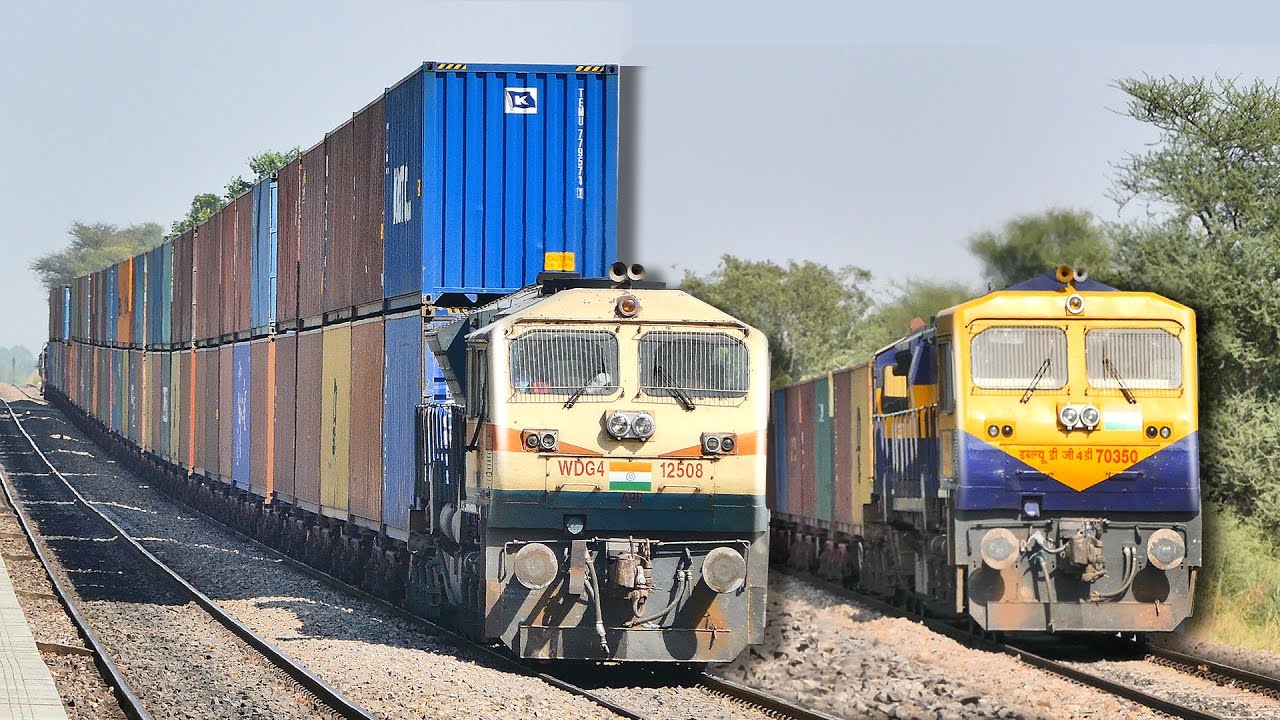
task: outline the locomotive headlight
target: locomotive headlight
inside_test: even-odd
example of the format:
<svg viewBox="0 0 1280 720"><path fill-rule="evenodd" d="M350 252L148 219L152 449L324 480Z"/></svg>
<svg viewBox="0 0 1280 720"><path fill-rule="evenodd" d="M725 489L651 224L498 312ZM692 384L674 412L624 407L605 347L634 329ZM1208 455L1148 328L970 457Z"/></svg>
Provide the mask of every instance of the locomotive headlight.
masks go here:
<svg viewBox="0 0 1280 720"><path fill-rule="evenodd" d="M709 552L703 562L702 569L702 580L710 589L717 593L729 593L734 592L742 586L746 577L746 561L740 553L729 547L717 547Z"/></svg>
<svg viewBox="0 0 1280 720"><path fill-rule="evenodd" d="M1176 569L1181 566L1185 558L1186 551L1185 544L1181 536L1172 529L1164 528L1153 533L1147 544L1147 555L1151 564L1161 570L1167 571Z"/></svg>
<svg viewBox="0 0 1280 720"><path fill-rule="evenodd" d="M1004 570L1013 566L1019 555L1020 543L1011 531L1005 528L996 528L986 532L981 541L981 556L984 563L995 570Z"/></svg>
<svg viewBox="0 0 1280 720"><path fill-rule="evenodd" d="M515 555L512 562L515 577L520 584L531 590L546 588L555 578L559 571L559 564L554 553L547 545L540 543L531 543L522 547Z"/></svg>
<svg viewBox="0 0 1280 720"><path fill-rule="evenodd" d="M1098 409L1091 405L1087 405L1080 413L1080 418L1085 426L1091 429L1097 426L1100 420L1100 413Z"/></svg>
<svg viewBox="0 0 1280 720"><path fill-rule="evenodd" d="M621 317L626 318L632 318L640 311L640 304L636 296L629 295L624 295L617 299L615 306L617 314Z"/></svg>
<svg viewBox="0 0 1280 720"><path fill-rule="evenodd" d="M631 430L641 439L647 439L653 435L655 430L655 423L651 416L644 414L639 414L631 421Z"/></svg>
<svg viewBox="0 0 1280 720"><path fill-rule="evenodd" d="M631 429L631 422L627 416L621 412L616 411L608 417L606 424L606 428L610 434L617 439L622 439L627 436Z"/></svg>
<svg viewBox="0 0 1280 720"><path fill-rule="evenodd" d="M1059 412L1059 419L1061 423L1065 428L1070 429L1076 426L1080 418L1080 412L1076 407L1068 405L1063 407Z"/></svg>

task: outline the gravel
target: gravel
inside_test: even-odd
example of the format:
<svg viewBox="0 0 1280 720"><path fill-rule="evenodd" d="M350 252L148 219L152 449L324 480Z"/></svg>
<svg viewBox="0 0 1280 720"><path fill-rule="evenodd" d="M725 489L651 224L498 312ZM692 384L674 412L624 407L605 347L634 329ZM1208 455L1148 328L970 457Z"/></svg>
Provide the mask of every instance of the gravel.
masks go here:
<svg viewBox="0 0 1280 720"><path fill-rule="evenodd" d="M1167 699L1185 706L1223 717L1241 720L1259 720L1280 718L1280 700L1244 689L1218 683L1181 669L1142 659L1129 660L1097 660L1087 663L1071 663L1077 667L1088 672L1136 687L1150 694Z"/></svg>
<svg viewBox="0 0 1280 720"><path fill-rule="evenodd" d="M384 718L488 718L493 717L606 718L615 716L594 703L530 677L485 652L427 632L378 605L352 596L287 565L278 555L237 537L225 528L181 506L159 490L103 457L105 452L86 442L82 433L55 409L23 421L44 449L72 449L89 454L59 454L54 461L77 488L177 572L257 632L353 700Z"/></svg>
<svg viewBox="0 0 1280 720"><path fill-rule="evenodd" d="M763 647L747 649L735 662L718 671L726 677L838 717L949 720L978 717L1057 720L1071 718L1134 720L1159 717L1145 708L1027 666L1006 655L969 648L910 620L885 616L807 582L775 573L770 582L769 625Z"/></svg>

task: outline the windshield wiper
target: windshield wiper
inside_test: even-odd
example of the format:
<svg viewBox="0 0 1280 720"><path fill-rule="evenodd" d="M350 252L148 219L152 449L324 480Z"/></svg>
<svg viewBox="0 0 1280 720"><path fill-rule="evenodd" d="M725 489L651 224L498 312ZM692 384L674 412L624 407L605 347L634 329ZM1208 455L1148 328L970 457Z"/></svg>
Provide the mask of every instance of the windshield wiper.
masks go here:
<svg viewBox="0 0 1280 720"><path fill-rule="evenodd" d="M1051 364L1050 358L1046 358L1040 366L1032 380L1030 385L1026 389L1020 401L1021 405L1028 403L1037 388L1039 383L1047 373Z"/></svg>
<svg viewBox="0 0 1280 720"><path fill-rule="evenodd" d="M1104 371L1108 371L1112 375L1125 398L1129 404L1136 404L1136 399L1131 390L1127 388L1123 379L1115 368L1109 357L1104 356L1103 361Z"/></svg>
<svg viewBox="0 0 1280 720"><path fill-rule="evenodd" d="M689 396L680 388L675 385L665 371L662 366L655 365L654 370L656 378L661 382L666 382L670 385L669 389L686 411L691 411L695 409L695 405Z"/></svg>
<svg viewBox="0 0 1280 720"><path fill-rule="evenodd" d="M598 376L591 376L586 379L582 385L575 390L566 401L563 407L567 409L572 408L589 387L591 387L593 382L597 379ZM607 369L605 365L604 357L600 355L599 362L600 373L607 373Z"/></svg>

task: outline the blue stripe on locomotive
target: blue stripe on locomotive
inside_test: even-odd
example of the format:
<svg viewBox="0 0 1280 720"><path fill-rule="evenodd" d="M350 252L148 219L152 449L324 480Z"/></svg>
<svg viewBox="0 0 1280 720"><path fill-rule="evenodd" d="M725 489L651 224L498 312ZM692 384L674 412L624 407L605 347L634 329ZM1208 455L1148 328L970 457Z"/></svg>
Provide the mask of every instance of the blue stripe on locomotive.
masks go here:
<svg viewBox="0 0 1280 720"><path fill-rule="evenodd" d="M1116 476L1081 491L1077 491L1051 478L984 440L969 433L961 433L959 453L962 459L959 483L954 499L957 510L1021 510L1023 497L1029 496L1040 497L1043 512L1194 512L1199 511L1198 434L1194 433L1171 444Z"/></svg>
<svg viewBox="0 0 1280 720"><path fill-rule="evenodd" d="M882 414L876 416L874 429L875 445L874 463L875 491L885 498L910 498L937 497L939 486L938 449L936 430L936 415L933 410L923 407L912 407L915 413L911 415L915 430L906 437L892 437L886 431L886 424L895 420ZM907 386L908 398L913 398L913 388L937 385L937 361L932 329L911 336L901 342L881 351L873 358L873 383L878 390L884 391L884 369L895 365L895 355L901 349L910 349L911 357Z"/></svg>

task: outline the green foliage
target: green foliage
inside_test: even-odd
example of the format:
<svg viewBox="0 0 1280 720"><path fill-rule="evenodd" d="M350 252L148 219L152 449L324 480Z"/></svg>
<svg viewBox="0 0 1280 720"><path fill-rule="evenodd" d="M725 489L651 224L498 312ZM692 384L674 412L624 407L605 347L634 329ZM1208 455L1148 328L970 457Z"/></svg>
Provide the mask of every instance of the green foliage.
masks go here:
<svg viewBox="0 0 1280 720"><path fill-rule="evenodd" d="M1190 633L1201 638L1280 653L1280 561L1269 535L1259 523L1247 521L1226 508L1210 505L1205 510L1203 574L1196 591L1196 613L1190 625Z"/></svg>
<svg viewBox="0 0 1280 720"><path fill-rule="evenodd" d="M874 340L867 336L866 319L872 305L864 289L870 281L870 273L853 265L834 269L811 261L800 263L789 260L784 267L770 261L752 261L725 255L717 269L704 276L686 272L682 285L685 291L731 314L765 333L769 340L774 385L779 386L822 372L854 363L859 348L869 347Z"/></svg>
<svg viewBox="0 0 1280 720"><path fill-rule="evenodd" d="M1087 269L1093 277L1104 280L1112 274L1112 258L1114 250L1102 227L1089 212L1063 209L1050 209L1041 213L1018 216L1006 222L999 231L986 231L969 238L969 248L983 264L985 276L997 290L1051 270L1064 263Z"/></svg>
<svg viewBox="0 0 1280 720"><path fill-rule="evenodd" d="M1280 457L1280 297L1280 169L1280 88L1259 81L1245 86L1229 80L1147 78L1120 81L1119 87L1130 96L1129 115L1159 130L1159 141L1143 152L1129 156L1118 167L1116 193L1121 202L1143 201L1169 216L1162 223L1124 228L1119 238L1120 262L1128 282L1189 304L1198 314L1202 478L1206 496L1219 500L1274 535L1280 526L1280 484L1276 480Z"/></svg>
<svg viewBox="0 0 1280 720"><path fill-rule="evenodd" d="M0 347L0 383L20 385L31 383L38 379L37 368L37 358L24 346L16 345L10 348Z"/></svg>
<svg viewBox="0 0 1280 720"><path fill-rule="evenodd" d="M46 287L53 288L68 284L76 277L96 271L155 247L163 242L163 229L158 223L143 223L122 228L106 223L88 224L76 221L68 232L71 239L70 247L63 250L44 254L31 263L31 269L37 273Z"/></svg>
<svg viewBox="0 0 1280 720"><path fill-rule="evenodd" d="M247 182L243 177L238 176L229 181L225 189L225 200L229 201L249 190L256 181L269 175L285 165L299 155L300 148L296 146L283 152L268 149L249 158L248 165L255 179Z"/></svg>
<svg viewBox="0 0 1280 720"><path fill-rule="evenodd" d="M865 355L891 343L908 333L909 326L914 318L919 318L927 323L939 312L978 296L981 292L963 283L932 281L914 278L893 283L890 300L876 305L869 319L866 335L871 343Z"/></svg>
<svg viewBox="0 0 1280 720"><path fill-rule="evenodd" d="M218 195L211 193L205 193L194 196L191 206L186 216L172 224L170 231L172 235L178 235L196 227L207 220L223 206L223 201Z"/></svg>

